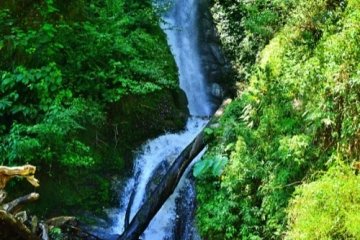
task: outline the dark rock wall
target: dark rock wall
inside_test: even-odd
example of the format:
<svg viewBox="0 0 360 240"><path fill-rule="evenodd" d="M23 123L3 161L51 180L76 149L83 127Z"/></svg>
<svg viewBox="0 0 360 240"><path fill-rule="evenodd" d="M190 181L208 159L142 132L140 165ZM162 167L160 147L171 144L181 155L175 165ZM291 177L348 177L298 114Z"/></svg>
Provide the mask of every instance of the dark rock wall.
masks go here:
<svg viewBox="0 0 360 240"><path fill-rule="evenodd" d="M232 68L230 62L223 53L220 40L214 24L212 16L210 10L210 0L200 0L199 17L199 46L204 73L207 80L208 86L208 91L212 97L214 104L218 105L224 97L228 95L232 95L232 86L235 84L231 77L232 75Z"/></svg>
<svg viewBox="0 0 360 240"><path fill-rule="evenodd" d="M161 134L167 132L174 132L183 129L186 123L189 113L187 106L187 101L185 93L179 89L165 89L150 94L138 96L129 96L114 104L108 107L109 118L107 138L114 146L121 147L129 153L144 142Z"/></svg>

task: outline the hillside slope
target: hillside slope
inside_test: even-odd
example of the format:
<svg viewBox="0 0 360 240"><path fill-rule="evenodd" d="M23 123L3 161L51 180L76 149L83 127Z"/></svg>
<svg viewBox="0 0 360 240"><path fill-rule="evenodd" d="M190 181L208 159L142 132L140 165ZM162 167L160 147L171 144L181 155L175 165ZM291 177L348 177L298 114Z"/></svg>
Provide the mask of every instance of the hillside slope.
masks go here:
<svg viewBox="0 0 360 240"><path fill-rule="evenodd" d="M335 0L269 1L215 1L212 10L225 51L232 60L238 83L238 95L224 115L218 128L206 131L214 141L204 159L195 165L194 174L197 178L198 205L197 224L204 239L360 239L359 215L354 210L360 207L358 166L360 146L360 121L359 116L360 102L360 2L356 0L340 1Z"/></svg>

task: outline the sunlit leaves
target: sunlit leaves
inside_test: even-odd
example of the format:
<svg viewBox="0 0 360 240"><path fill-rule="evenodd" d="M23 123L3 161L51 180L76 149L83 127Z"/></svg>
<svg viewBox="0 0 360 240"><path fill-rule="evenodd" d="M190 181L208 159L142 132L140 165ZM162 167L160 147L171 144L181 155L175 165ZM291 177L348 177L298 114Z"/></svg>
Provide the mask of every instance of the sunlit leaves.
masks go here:
<svg viewBox="0 0 360 240"><path fill-rule="evenodd" d="M215 2L215 7L219 10L214 19L221 21L219 31L225 47L233 53L238 61L249 61L248 49L259 58L246 78L251 82L240 93L238 99L231 104L214 136L216 143L209 147L208 156L223 155L230 158L220 178L198 179L199 199L198 221L202 235L210 239L281 239L287 229L287 214L286 209L296 186L308 181L315 180L319 173L329 168L333 163L331 156L339 156L346 161L345 165L359 160L360 149L359 88L358 84L359 72L360 6L353 1L299 1L295 4L285 1L249 1L237 3L252 6L247 10L255 12L247 18L248 12L243 13L233 6L237 4L229 1ZM356 177L347 166L336 169L336 175L333 168L324 176L313 183L303 184L290 208L290 226L289 239L357 239L359 224L353 224L358 218L348 206L357 201ZM237 14L237 19L242 18L248 31L261 39L262 23L268 22L271 26L271 13L273 5L281 8L296 7L285 19L280 12L276 12L285 23L274 36L263 50L258 52L256 48L243 48L238 39L250 40L235 31L241 29L233 16ZM220 213L222 208L214 204L215 199L219 200L219 205L226 206L235 202L230 212L238 219L223 222L215 217L211 218L211 212ZM239 76L244 76L243 62L235 65ZM228 224L236 225L237 231L227 233ZM263 8L256 10L255 3L262 3ZM263 43L254 41L258 48ZM208 166L204 163L200 171ZM274 24L281 24L274 18ZM217 229L213 225L221 225Z"/></svg>
<svg viewBox="0 0 360 240"><path fill-rule="evenodd" d="M293 161L297 165L299 165L306 161L306 151L310 143L311 138L309 136L305 135L294 135L296 136L289 137L287 136L280 139L279 143L280 145L278 151L279 157L288 164L291 165Z"/></svg>
<svg viewBox="0 0 360 240"><path fill-rule="evenodd" d="M44 160L47 164L59 161L64 166L72 167L77 166L84 166L88 167L94 164L94 160L91 156L92 152L89 146L80 141L72 138L80 131L84 129L83 124L95 123L102 124L103 118L99 113L98 106L94 103L90 106L86 106L85 102L81 100L73 100L71 106L65 107L58 105L53 105L41 121L35 125L13 124L10 133L0 138L3 146L0 150L0 155L6 164L11 165L15 163L21 163L32 162L33 164L42 165Z"/></svg>
<svg viewBox="0 0 360 240"><path fill-rule="evenodd" d="M220 176L224 169L228 161L227 157L217 155L215 156L207 156L207 158L203 159L197 163L195 164L194 168L193 173L195 177L200 177L206 174L209 174L213 176Z"/></svg>
<svg viewBox="0 0 360 240"><path fill-rule="evenodd" d="M357 210L360 206L360 177L353 172L350 168L343 163L331 168L324 176L313 182L305 184L297 188L295 197L291 202L289 208L289 229L286 239L358 239L360 233L359 222L359 215Z"/></svg>

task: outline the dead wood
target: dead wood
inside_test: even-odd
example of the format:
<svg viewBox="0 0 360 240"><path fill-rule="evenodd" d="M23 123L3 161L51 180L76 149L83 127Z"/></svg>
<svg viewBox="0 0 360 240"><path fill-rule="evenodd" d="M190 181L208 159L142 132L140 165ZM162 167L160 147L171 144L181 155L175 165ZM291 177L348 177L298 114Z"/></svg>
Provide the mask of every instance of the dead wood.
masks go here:
<svg viewBox="0 0 360 240"><path fill-rule="evenodd" d="M137 240L144 231L150 222L165 202L174 191L184 172L191 162L205 147L210 139L205 137L205 133L204 129L211 126L223 113L225 107L232 101L228 99L224 101L220 108L216 112L212 118L206 126L184 150L179 155L169 169L157 187L143 203L131 221L126 227L123 233L118 238L118 240Z"/></svg>
<svg viewBox="0 0 360 240"><path fill-rule="evenodd" d="M23 165L25 166L13 167L0 166L0 189L4 189L6 185L9 180L14 177L25 177L29 183L36 187L40 186L39 185L39 182L34 176L36 169L36 167L31 165Z"/></svg>
<svg viewBox="0 0 360 240"><path fill-rule="evenodd" d="M66 224L70 222L75 222L76 220L76 218L71 216L61 216L59 217L55 217L47 220L46 223L50 228L55 227L61 227Z"/></svg>
<svg viewBox="0 0 360 240"><path fill-rule="evenodd" d="M0 204L6 199L7 195L7 194L4 190L0 190Z"/></svg>
<svg viewBox="0 0 360 240"><path fill-rule="evenodd" d="M21 207L24 204L35 201L39 198L39 194L37 193L30 193L30 194L20 197L8 203L5 204L4 203L2 207L6 212L11 213L16 213Z"/></svg>
<svg viewBox="0 0 360 240"><path fill-rule="evenodd" d="M19 221L12 215L2 210L0 210L0 239L24 240L39 240L39 238L33 234L31 232L24 224Z"/></svg>
<svg viewBox="0 0 360 240"><path fill-rule="evenodd" d="M49 240L49 234L48 236L49 228L45 223L41 222L39 225L39 227L41 231L41 239L44 240Z"/></svg>

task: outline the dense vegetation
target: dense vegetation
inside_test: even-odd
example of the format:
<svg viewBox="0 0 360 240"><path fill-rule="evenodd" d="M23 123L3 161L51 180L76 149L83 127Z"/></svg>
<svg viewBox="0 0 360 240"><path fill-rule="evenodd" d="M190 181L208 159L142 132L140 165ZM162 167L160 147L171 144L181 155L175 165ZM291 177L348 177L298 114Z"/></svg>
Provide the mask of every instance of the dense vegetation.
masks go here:
<svg viewBox="0 0 360 240"><path fill-rule="evenodd" d="M359 215L356 210L360 207L359 189L360 123L359 115L360 87L360 2L356 0L310 0L294 1L262 0L246 1L214 0L212 9L215 21L226 52L231 59L237 74L239 94L227 110L218 128L206 130L214 141L205 157L195 166L194 174L197 178L198 203L197 218L198 228L205 239L360 239Z"/></svg>
<svg viewBox="0 0 360 240"><path fill-rule="evenodd" d="M164 131L182 128L187 116L186 101L178 87L177 72L176 66L168 48L165 37L160 28L158 17L152 8L151 1L108 0L104 1L91 0L85 1L23 0L17 1L5 0L0 2L0 164L11 166L28 163L38 166L42 183L40 191L42 204L37 205L43 213L68 212L69 208L94 210L109 204L111 195L110 182L112 174L119 174L125 165L131 165L124 159L137 144Z"/></svg>
<svg viewBox="0 0 360 240"><path fill-rule="evenodd" d="M360 178L359 174L360 166L360 0L251 0L245 1L213 0L211 10L225 52L234 67L237 95L216 127L205 129L207 137L212 139L208 152L193 168L196 179L198 207L196 215L197 224L203 239L360 239ZM143 141L164 131L182 128L187 117L186 100L178 85L176 66L159 25L159 19L150 1L102 0L1 0L0 6L0 164L9 166L30 163L38 167L42 184L40 189L41 201L34 210L46 215L88 210L99 212L111 203L111 178L131 165L131 150ZM10 186L14 195L18 186Z"/></svg>

